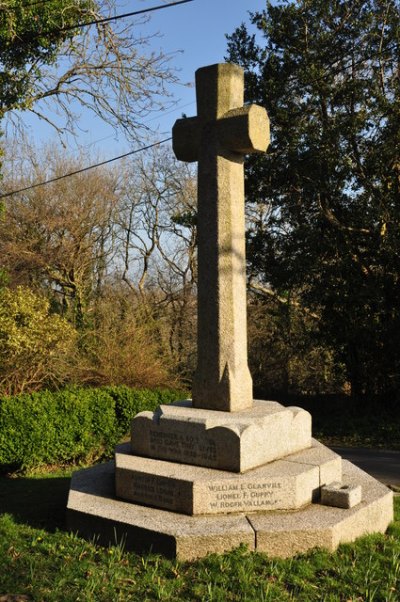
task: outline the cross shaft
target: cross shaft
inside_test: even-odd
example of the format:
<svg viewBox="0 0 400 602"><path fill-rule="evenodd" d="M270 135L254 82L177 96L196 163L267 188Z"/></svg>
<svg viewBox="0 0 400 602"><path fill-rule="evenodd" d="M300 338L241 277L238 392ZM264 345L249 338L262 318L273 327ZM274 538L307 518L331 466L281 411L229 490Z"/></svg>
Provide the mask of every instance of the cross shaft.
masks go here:
<svg viewBox="0 0 400 602"><path fill-rule="evenodd" d="M198 117L178 120L173 127L173 147L178 160L198 162L198 361L193 383L193 407L226 411L238 411L251 407L253 402L252 383L247 361L246 281L244 194L244 154L265 151L269 141L269 123L265 109L256 105L243 107L244 86L242 68L232 64L216 64L196 71L196 86Z"/></svg>

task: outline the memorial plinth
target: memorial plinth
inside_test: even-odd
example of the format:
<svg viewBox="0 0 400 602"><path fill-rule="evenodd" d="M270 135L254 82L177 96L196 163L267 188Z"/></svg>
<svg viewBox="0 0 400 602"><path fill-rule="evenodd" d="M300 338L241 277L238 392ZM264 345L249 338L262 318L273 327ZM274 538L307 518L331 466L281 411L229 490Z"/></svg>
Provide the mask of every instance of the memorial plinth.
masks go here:
<svg viewBox="0 0 400 602"><path fill-rule="evenodd" d="M251 549L285 557L320 545L332 551L342 542L348 542L363 534L385 530L393 517L393 494L388 489L311 438L311 416L300 408L286 407L272 401L253 401L252 382L247 360L245 232L243 159L246 153L265 152L269 141L269 123L265 109L252 105L243 107L244 85L243 71L237 65L223 64L199 69L196 73L197 117L177 121L173 129L173 148L178 159L198 162L198 362L193 384L193 399L139 414L132 420L131 443L117 450L114 463L96 466L73 476L68 503L69 528L106 545L122 542L126 549L159 552L186 560L200 557L212 552L223 552L244 543Z"/></svg>
<svg viewBox="0 0 400 602"><path fill-rule="evenodd" d="M235 472L243 472L311 446L311 415L301 408L286 408L277 402L255 401L251 409L233 413L193 408L190 401L161 406L156 412L143 412L137 415L132 422L131 437L132 454Z"/></svg>

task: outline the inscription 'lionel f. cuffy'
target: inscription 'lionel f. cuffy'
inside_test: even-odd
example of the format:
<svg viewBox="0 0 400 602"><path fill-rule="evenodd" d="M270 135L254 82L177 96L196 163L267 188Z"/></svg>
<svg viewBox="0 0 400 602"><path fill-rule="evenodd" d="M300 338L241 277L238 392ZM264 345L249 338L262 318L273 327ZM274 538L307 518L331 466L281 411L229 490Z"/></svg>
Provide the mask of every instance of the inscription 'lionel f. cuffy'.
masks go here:
<svg viewBox="0 0 400 602"><path fill-rule="evenodd" d="M243 106L244 90L244 77L242 68L230 63L209 66L196 70L197 117L177 120L173 129L173 148L177 158L189 162L198 161L198 361L192 392L193 407L231 412L251 408L253 401L252 382L247 360L244 188L244 155L256 152L265 152L269 143L269 121L265 109L256 105Z"/></svg>

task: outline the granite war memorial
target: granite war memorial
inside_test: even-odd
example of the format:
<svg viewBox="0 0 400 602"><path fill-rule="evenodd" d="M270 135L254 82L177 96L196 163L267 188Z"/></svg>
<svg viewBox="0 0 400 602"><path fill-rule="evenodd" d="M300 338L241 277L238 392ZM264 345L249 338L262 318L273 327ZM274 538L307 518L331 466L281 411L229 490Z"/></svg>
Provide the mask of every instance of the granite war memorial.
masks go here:
<svg viewBox="0 0 400 602"><path fill-rule="evenodd" d="M244 187L243 161L246 154L266 151L269 141L269 122L265 109L255 105L243 105L244 89L242 69L232 64L218 64L199 69L196 73L197 117L177 120L173 129L173 148L178 160L198 162L198 361L193 383L192 399L159 407L156 412L142 412L132 419L131 443L118 446L114 462L101 464L75 474L71 482L67 511L68 527L88 538L97 537L101 544L121 542L128 548L140 551L151 550L184 559L193 559L211 552L223 552L244 543L251 549L279 556L289 556L319 545L333 551L341 542L352 541L363 533L384 532L393 517L392 491L312 438L310 414L299 407L285 407L276 402L253 400L252 381L247 362Z"/></svg>

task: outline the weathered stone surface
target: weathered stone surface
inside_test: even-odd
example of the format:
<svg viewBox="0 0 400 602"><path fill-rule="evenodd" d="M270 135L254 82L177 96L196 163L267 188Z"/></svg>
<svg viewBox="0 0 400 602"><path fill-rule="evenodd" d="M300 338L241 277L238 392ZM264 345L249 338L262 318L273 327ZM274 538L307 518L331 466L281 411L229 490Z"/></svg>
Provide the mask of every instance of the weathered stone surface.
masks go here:
<svg viewBox="0 0 400 602"><path fill-rule="evenodd" d="M360 485L348 485L337 481L328 485L324 485L321 489L321 504L342 508L351 508L361 502L362 496L362 489Z"/></svg>
<svg viewBox="0 0 400 602"><path fill-rule="evenodd" d="M286 408L276 402L255 401L251 409L235 413L191 408L190 401L169 405L162 405L157 412L142 412L132 420L131 438L132 452L137 455L236 472L243 472L304 449L311 446L311 417L309 413L299 408Z"/></svg>
<svg viewBox="0 0 400 602"><path fill-rule="evenodd" d="M220 553L234 548L244 543L253 551L255 544L254 533L247 520L245 515L226 515L215 517L192 517L121 501L115 498L114 477L114 462L109 462L75 473L72 477L67 509L67 524L69 529L90 540L94 538L102 545L112 545L123 542L125 549L141 552L150 551L161 553L169 557L175 557L188 560L204 556L211 552Z"/></svg>
<svg viewBox="0 0 400 602"><path fill-rule="evenodd" d="M216 64L196 71L197 118L177 120L173 129L173 148L178 159L185 161L198 161L198 363L193 385L193 407L235 412L252 407L252 381L247 361L246 278L245 251L244 181L243 158L246 153L265 152L269 143L269 122L265 109L255 105L244 107L244 74L241 68L232 64Z"/></svg>
<svg viewBox="0 0 400 602"><path fill-rule="evenodd" d="M233 474L229 472L139 457L129 453L129 443L119 447L116 453L116 491L117 497L130 501L184 513L191 515L264 511L280 509L297 509L318 499L321 484L320 476L323 465L335 463L336 471L333 475L335 479L341 479L341 459L333 452L314 441L314 448L295 454L296 460L290 462L291 456L262 466L242 474ZM320 464L316 461L317 455L320 459Z"/></svg>
<svg viewBox="0 0 400 602"><path fill-rule="evenodd" d="M340 456L316 440L312 438L312 446L306 450L304 450L293 454L284 459L291 462L299 462L303 464L308 464L320 467L319 468L320 474L320 485L322 486L326 484L341 480L342 476L342 460Z"/></svg>
<svg viewBox="0 0 400 602"><path fill-rule="evenodd" d="M303 509L293 512L278 511L258 513L240 513L235 515L189 516L115 500L114 483L114 463L102 464L75 474L72 479L68 505L67 521L70 529L89 539L97 537L100 544L106 545L123 541L126 548L142 552L150 549L183 560L189 560L203 556L211 552L223 552L244 543L248 545L250 550L256 549L272 556L286 557L318 546L333 550L342 542L349 542L366 533L384 532L393 518L393 494L386 487L347 462L342 462L345 466L344 478L347 482L362 485L364 498L360 504L349 510L329 507L318 504L312 504Z"/></svg>
<svg viewBox="0 0 400 602"><path fill-rule="evenodd" d="M351 542L365 534L377 532L384 532L393 519L393 493L383 485L350 463L343 461L343 480L351 485L361 485L363 492L363 499L361 503L350 509L346 509L330 507L319 504L314 504L293 513L285 513L279 512L248 515L249 520L257 534L257 550L265 552L271 556L288 557L300 552L304 552L314 547L322 547L334 551L340 543Z"/></svg>

